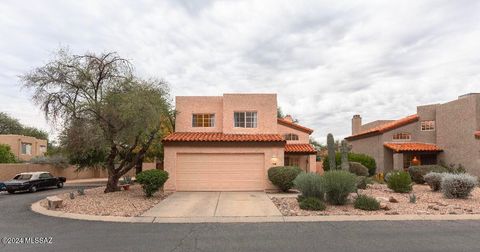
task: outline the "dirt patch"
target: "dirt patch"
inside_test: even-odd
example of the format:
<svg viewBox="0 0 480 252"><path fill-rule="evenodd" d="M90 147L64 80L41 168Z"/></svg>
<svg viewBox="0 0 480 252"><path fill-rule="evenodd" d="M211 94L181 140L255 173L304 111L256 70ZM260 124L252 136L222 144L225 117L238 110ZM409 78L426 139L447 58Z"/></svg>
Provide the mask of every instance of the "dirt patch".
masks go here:
<svg viewBox="0 0 480 252"><path fill-rule="evenodd" d="M359 193L375 197L380 202L387 205L388 210L368 211L360 210L354 208L352 203L357 194L351 194L347 205L340 206L328 205L325 211L307 211L300 209L296 198L288 197L272 197L273 202L284 216L301 216L324 215L396 215L400 214L404 215L413 214L434 215L457 214L480 214L480 188L475 188L470 197L466 199L446 199L441 192L434 192L426 185L413 185L413 191L409 194L396 193L389 189L384 184L375 184L369 185L367 189L363 190L359 190ZM416 203L410 203L409 196L412 193L416 195ZM394 198L398 203L390 202L390 197Z"/></svg>
<svg viewBox="0 0 480 252"><path fill-rule="evenodd" d="M77 190L72 190L75 194L75 198L71 200L68 193L61 194L57 196L63 199L63 207L55 210L70 213L106 216L121 216L126 217L139 216L146 211L170 195L170 193L157 192L152 198L146 198L140 185L132 185L129 190L124 190L105 194L104 191L105 187L99 187L85 190L85 195L78 195ZM43 207L47 208L47 202L45 198L40 203Z"/></svg>

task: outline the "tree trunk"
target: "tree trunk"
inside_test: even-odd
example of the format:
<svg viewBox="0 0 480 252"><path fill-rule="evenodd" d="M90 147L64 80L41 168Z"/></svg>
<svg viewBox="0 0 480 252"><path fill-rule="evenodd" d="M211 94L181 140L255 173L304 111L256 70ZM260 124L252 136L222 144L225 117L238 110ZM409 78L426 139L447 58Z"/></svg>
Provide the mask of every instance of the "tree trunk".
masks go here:
<svg viewBox="0 0 480 252"><path fill-rule="evenodd" d="M136 173L134 174L138 175L141 172L143 171L143 163L144 159L143 161L144 158L143 157L139 159L138 160L135 165Z"/></svg>
<svg viewBox="0 0 480 252"><path fill-rule="evenodd" d="M106 193L118 191L120 190L120 187L118 187L119 177L116 175L110 175L109 173L109 175L106 188L104 191L104 193Z"/></svg>

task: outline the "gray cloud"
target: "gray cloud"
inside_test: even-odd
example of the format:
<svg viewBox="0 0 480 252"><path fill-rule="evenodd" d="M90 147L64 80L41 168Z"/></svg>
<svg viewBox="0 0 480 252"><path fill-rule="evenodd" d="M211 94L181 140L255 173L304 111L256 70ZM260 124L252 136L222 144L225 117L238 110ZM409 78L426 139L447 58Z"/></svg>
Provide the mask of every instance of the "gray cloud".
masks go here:
<svg viewBox="0 0 480 252"><path fill-rule="evenodd" d="M416 105L449 101L464 93L479 91L480 70L478 48L480 41L480 3L473 1L372 1L360 4L355 1L175 1L19 1L5 0L0 2L0 70L0 107L27 124L50 129L39 110L29 101L30 91L20 89L18 75L46 62L59 46L69 46L76 54L88 51L116 51L133 61L142 76L164 78L170 83L173 95L219 95L225 92L275 92L284 111L297 117L304 125L316 129L314 136L322 142L329 131L341 138L349 134L351 115L361 113L365 121L380 119L393 119L415 113Z"/></svg>

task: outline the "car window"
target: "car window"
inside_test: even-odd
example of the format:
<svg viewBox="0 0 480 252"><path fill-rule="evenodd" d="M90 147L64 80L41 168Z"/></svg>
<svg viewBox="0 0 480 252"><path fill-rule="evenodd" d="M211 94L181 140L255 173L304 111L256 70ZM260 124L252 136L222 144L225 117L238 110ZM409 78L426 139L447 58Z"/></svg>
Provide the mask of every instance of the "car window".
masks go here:
<svg viewBox="0 0 480 252"><path fill-rule="evenodd" d="M15 176L14 180L31 180L29 179L33 176L29 174L20 174L16 176Z"/></svg>
<svg viewBox="0 0 480 252"><path fill-rule="evenodd" d="M44 179L52 178L53 176L49 173L43 173L38 177Z"/></svg>

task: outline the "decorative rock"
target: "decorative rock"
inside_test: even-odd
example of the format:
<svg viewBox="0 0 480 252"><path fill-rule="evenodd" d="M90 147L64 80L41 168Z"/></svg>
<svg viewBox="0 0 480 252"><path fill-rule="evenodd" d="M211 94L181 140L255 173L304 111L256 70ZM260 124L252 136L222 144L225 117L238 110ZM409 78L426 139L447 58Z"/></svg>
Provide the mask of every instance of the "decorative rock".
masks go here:
<svg viewBox="0 0 480 252"><path fill-rule="evenodd" d="M391 211L393 212L387 212L384 214L389 215L399 215L399 213L395 211Z"/></svg>
<svg viewBox="0 0 480 252"><path fill-rule="evenodd" d="M382 209L386 211L390 210L391 209L387 203L381 202L380 205L380 209Z"/></svg>
<svg viewBox="0 0 480 252"><path fill-rule="evenodd" d="M437 205L442 206L448 206L448 204L444 202L438 201L440 202L436 202Z"/></svg>
<svg viewBox="0 0 480 252"><path fill-rule="evenodd" d="M398 203L398 201L395 197L391 196L390 196L388 201L392 203Z"/></svg>
<svg viewBox="0 0 480 252"><path fill-rule="evenodd" d="M419 210L418 209L417 214L428 214L428 212L427 211Z"/></svg>
<svg viewBox="0 0 480 252"><path fill-rule="evenodd" d="M390 200L388 198L382 197L376 197L376 200L380 202L387 202Z"/></svg>

